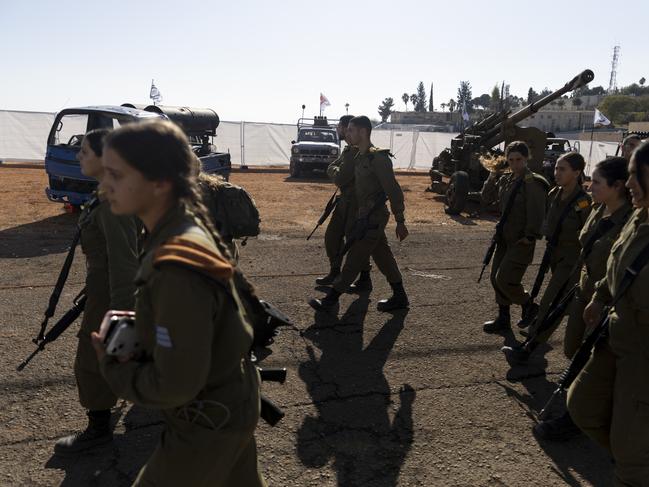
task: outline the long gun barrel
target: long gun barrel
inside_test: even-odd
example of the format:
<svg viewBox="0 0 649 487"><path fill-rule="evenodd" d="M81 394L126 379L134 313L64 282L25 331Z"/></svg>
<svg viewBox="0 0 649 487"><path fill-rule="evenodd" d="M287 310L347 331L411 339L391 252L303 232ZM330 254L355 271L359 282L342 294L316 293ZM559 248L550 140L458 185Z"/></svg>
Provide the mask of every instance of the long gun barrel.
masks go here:
<svg viewBox="0 0 649 487"><path fill-rule="evenodd" d="M484 146L490 148L496 146L504 141L504 131L505 125L515 124L535 113L541 108L567 93L582 87L591 82L594 78L593 70L587 69L576 76L561 88L526 106L505 119L496 125L484 135Z"/></svg>

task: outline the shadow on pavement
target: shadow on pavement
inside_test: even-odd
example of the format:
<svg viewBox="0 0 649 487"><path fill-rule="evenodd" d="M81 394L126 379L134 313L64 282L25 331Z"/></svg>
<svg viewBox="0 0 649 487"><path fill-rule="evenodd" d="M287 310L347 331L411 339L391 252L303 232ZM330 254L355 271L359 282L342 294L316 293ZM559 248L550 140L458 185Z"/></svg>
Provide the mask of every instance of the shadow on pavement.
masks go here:
<svg viewBox="0 0 649 487"><path fill-rule="evenodd" d="M78 214L61 214L41 220L1 230L0 231L0 258L28 258L60 253L67 251L74 236Z"/></svg>
<svg viewBox="0 0 649 487"><path fill-rule="evenodd" d="M568 485L575 487L583 485L582 481L575 477L575 472L591 486L600 487L612 485L612 469L610 457L603 449L588 439L584 434L566 441L552 441L544 440L534 436L535 440L554 464L551 468ZM507 374L507 381L519 383L526 389L527 394L521 394L507 384L497 383L506 390L507 395L515 400L535 424L540 421L539 414L550 398L556 387L555 382L548 380L545 373L548 363L544 355L552 348L548 345L543 343L534 353L527 364L523 365L509 362L511 368ZM562 399L558 399L551 410L555 413L546 418L560 416L565 410L565 405L561 405ZM529 435L532 431L521 434ZM599 466L594 470L593 465Z"/></svg>
<svg viewBox="0 0 649 487"><path fill-rule="evenodd" d="M301 462L310 468L321 468L332 459L339 486L346 487L369 485L380 487L396 487L401 467L411 447L413 440L412 404L415 398L415 390L406 383L400 389L398 407L392 405L390 388L382 369L404 325L407 311L399 312L388 319L367 347L363 348L363 325L369 303L368 295L361 295L338 321L333 316L321 313L316 313L316 323L305 332L305 337L322 352L318 360L312 347L308 347L309 360L299 366L299 375L304 382L317 410L317 416L307 416L298 431L297 452ZM390 412L396 408L392 421Z"/></svg>
<svg viewBox="0 0 649 487"><path fill-rule="evenodd" d="M152 454L159 440L163 422L161 417L158 413L133 406L126 413L123 419L125 432L114 436L113 443L81 454L70 456L61 456L53 455L47 462L44 468L63 470L66 476L59 486L66 487L91 486L102 487L126 487L132 485L140 469ZM121 414L122 406L114 416L114 422Z"/></svg>

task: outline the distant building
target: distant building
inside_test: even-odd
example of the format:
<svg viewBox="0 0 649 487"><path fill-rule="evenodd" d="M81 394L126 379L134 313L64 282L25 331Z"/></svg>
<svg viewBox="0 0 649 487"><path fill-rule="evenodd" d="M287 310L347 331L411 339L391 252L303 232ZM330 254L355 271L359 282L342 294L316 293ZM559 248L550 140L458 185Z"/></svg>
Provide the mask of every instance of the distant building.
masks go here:
<svg viewBox="0 0 649 487"><path fill-rule="evenodd" d="M594 110L569 110L541 109L536 113L527 118L520 123L521 126L531 127L535 127L547 132L558 132L577 131L591 128L594 120Z"/></svg>

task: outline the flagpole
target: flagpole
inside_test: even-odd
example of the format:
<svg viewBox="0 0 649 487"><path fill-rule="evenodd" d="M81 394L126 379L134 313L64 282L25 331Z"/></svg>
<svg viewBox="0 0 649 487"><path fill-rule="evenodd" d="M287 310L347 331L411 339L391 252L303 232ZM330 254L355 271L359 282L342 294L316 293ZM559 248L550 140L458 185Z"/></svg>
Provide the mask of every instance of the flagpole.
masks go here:
<svg viewBox="0 0 649 487"><path fill-rule="evenodd" d="M593 140L594 134L595 124L593 123L591 130L590 146L588 160L588 165L589 171L590 173L591 162L592 148L593 144Z"/></svg>

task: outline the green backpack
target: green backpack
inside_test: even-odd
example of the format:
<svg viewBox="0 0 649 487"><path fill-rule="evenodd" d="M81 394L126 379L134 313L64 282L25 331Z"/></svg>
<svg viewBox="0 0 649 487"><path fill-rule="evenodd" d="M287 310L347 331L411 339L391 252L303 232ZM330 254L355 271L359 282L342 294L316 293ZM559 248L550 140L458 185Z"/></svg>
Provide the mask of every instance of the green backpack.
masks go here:
<svg viewBox="0 0 649 487"><path fill-rule="evenodd" d="M217 229L224 239L253 237L259 235L261 222L259 212L253 199L246 190L241 187L212 176L201 175L199 181L205 203L216 225Z"/></svg>

